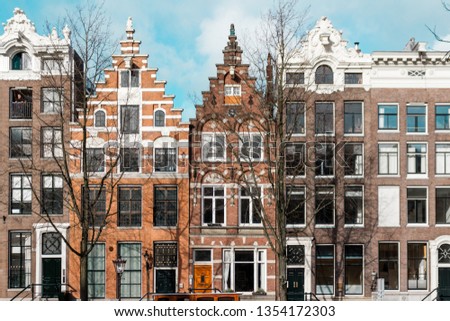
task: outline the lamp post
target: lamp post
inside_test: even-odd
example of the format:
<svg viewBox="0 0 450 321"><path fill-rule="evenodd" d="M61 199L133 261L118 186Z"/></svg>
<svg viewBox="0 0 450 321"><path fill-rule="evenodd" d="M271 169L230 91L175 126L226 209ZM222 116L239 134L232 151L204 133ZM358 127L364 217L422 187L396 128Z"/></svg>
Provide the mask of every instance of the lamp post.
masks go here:
<svg viewBox="0 0 450 321"><path fill-rule="evenodd" d="M119 301L121 301L121 281L122 275L125 269L126 261L126 259L122 259L119 255L118 259L112 261L114 265L117 276L116 279L116 295Z"/></svg>
<svg viewBox="0 0 450 321"><path fill-rule="evenodd" d="M149 301L150 285L149 271L152 269L153 263L153 257L151 253L149 254L147 249L143 255L145 260L146 266L147 288L146 294L147 298L147 301Z"/></svg>

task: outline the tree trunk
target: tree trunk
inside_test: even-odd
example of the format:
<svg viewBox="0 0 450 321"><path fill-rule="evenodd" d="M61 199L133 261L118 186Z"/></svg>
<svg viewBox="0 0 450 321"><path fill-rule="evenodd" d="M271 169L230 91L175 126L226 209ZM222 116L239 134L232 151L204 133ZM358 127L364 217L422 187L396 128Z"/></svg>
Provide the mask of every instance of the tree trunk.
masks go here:
<svg viewBox="0 0 450 321"><path fill-rule="evenodd" d="M88 258L86 254L87 252L87 240L83 235L81 243L80 260L80 293L80 300L83 301L88 301Z"/></svg>

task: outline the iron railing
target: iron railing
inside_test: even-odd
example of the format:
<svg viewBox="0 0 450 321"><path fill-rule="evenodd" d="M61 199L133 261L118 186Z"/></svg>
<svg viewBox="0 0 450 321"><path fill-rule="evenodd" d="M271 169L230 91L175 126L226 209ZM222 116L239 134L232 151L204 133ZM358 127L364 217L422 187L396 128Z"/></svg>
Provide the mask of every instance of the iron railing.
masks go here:
<svg viewBox="0 0 450 321"><path fill-rule="evenodd" d="M32 102L11 102L10 105L10 119L31 119L32 117Z"/></svg>

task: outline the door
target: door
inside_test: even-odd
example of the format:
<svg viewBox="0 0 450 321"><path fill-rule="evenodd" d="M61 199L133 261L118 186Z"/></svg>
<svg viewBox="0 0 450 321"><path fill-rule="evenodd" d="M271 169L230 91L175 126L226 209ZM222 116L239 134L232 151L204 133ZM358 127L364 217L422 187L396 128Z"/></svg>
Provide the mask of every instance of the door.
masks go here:
<svg viewBox="0 0 450 321"><path fill-rule="evenodd" d="M61 258L42 258L42 266L43 270L42 275L42 298L53 298L57 297L61 290Z"/></svg>
<svg viewBox="0 0 450 321"><path fill-rule="evenodd" d="M176 275L175 270L161 270L157 269L156 272L156 293L175 293L176 291Z"/></svg>
<svg viewBox="0 0 450 321"><path fill-rule="evenodd" d="M194 292L199 293L210 293L212 288L212 266L210 265L195 265L194 270Z"/></svg>
<svg viewBox="0 0 450 321"><path fill-rule="evenodd" d="M288 268L287 271L288 286L287 291L287 301L304 301L304 268Z"/></svg>
<svg viewBox="0 0 450 321"><path fill-rule="evenodd" d="M439 268L438 289L440 300L445 301L450 301L450 268Z"/></svg>

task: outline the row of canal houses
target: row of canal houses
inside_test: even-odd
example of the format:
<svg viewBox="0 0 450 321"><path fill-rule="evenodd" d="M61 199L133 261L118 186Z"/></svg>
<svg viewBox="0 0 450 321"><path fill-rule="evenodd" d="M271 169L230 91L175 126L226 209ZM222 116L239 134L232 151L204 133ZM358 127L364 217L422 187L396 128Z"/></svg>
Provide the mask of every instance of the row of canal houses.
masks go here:
<svg viewBox="0 0 450 321"><path fill-rule="evenodd" d="M216 65L216 75L209 78L209 89L202 93L202 103L196 106L196 117L188 122L182 120L182 110L174 106L174 96L166 93L166 82L158 79L148 55L141 52L131 19L126 24L126 39L120 42L120 53L112 55L112 63L83 106L84 98L71 80L81 65L79 56L70 45L71 31L65 27L60 38L56 30L42 37L22 10L15 9L13 17L6 22L0 41L0 158L1 164L0 205L0 297L50 298L66 291L79 298L80 258L83 223L91 225L87 244L95 244L88 256L88 296L93 300L124 299L138 300L150 293L200 292L205 291L240 292L242 299L276 299L281 268L259 215L262 206L269 222L276 224L274 195L270 191L265 135L260 130L263 117L255 79L243 59L233 24L223 51L223 61ZM327 18L321 18L306 36L302 50L285 73L286 86L294 89L311 85L311 96L288 103L287 123L294 122L290 148L293 161L306 163L312 145L315 166L301 169L298 179L289 179L294 216L286 221L287 265L288 300L302 300L307 292L321 299L371 299L382 286L377 295L389 299L418 300L439 287L450 286L450 201L450 178L446 170L450 105L450 69L442 52L425 51L422 43L410 42L403 52L362 53L357 44L350 48ZM119 288L114 262L119 258L127 260ZM88 222L80 217L81 209L90 207L95 214ZM237 160L244 153L254 165L250 169ZM255 185L250 187L246 176L255 174ZM60 168L61 159L67 160L67 173ZM263 195L257 205L251 193ZM229 133L246 133L245 140Z"/></svg>

